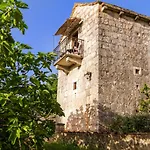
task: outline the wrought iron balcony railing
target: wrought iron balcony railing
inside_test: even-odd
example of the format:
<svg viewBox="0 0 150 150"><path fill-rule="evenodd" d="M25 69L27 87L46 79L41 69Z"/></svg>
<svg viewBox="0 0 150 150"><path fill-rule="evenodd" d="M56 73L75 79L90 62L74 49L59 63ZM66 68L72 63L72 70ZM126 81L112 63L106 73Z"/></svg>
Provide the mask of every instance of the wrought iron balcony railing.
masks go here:
<svg viewBox="0 0 150 150"><path fill-rule="evenodd" d="M54 50L54 51L57 55L56 61L57 60L62 57L67 53L78 55L79 55L83 57L83 47L84 41L82 39L74 38L70 38L66 37L63 41L59 43L59 44Z"/></svg>

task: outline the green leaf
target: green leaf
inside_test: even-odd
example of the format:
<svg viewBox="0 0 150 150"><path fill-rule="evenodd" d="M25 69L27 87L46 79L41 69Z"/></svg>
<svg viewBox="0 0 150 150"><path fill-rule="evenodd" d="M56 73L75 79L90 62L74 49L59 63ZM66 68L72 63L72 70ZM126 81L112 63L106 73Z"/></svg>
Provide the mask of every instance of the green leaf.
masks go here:
<svg viewBox="0 0 150 150"><path fill-rule="evenodd" d="M9 118L9 123L16 124L14 125L18 124L18 118L11 118L10 120Z"/></svg>
<svg viewBox="0 0 150 150"><path fill-rule="evenodd" d="M30 46L26 44L22 44L19 46L23 49L32 49L32 47L30 47Z"/></svg>
<svg viewBox="0 0 150 150"><path fill-rule="evenodd" d="M13 19L13 22L16 27L17 25L17 20L15 19Z"/></svg>
<svg viewBox="0 0 150 150"><path fill-rule="evenodd" d="M31 77L30 80L32 83L39 87L40 85L40 81L38 81L35 77Z"/></svg>
<svg viewBox="0 0 150 150"><path fill-rule="evenodd" d="M23 98L19 98L19 104L22 108L23 106Z"/></svg>
<svg viewBox="0 0 150 150"><path fill-rule="evenodd" d="M16 141L17 137L17 131L15 130L13 130L10 135L9 137L9 141L10 141L12 145L14 145Z"/></svg>
<svg viewBox="0 0 150 150"><path fill-rule="evenodd" d="M27 4L20 1L17 1L16 4L17 7L24 9L28 9L28 5Z"/></svg>
<svg viewBox="0 0 150 150"><path fill-rule="evenodd" d="M17 139L18 138L20 138L20 135L21 131L19 127L16 132Z"/></svg>
<svg viewBox="0 0 150 150"><path fill-rule="evenodd" d="M29 126L25 125L27 126L23 126L22 129L26 132L29 130Z"/></svg>
<svg viewBox="0 0 150 150"><path fill-rule="evenodd" d="M44 91L43 89L43 94L49 94L49 91L45 89Z"/></svg>
<svg viewBox="0 0 150 150"><path fill-rule="evenodd" d="M8 4L6 3L0 3L0 10L4 11L8 6Z"/></svg>
<svg viewBox="0 0 150 150"><path fill-rule="evenodd" d="M3 107L6 105L7 99L3 98L0 98L0 103L2 106Z"/></svg>

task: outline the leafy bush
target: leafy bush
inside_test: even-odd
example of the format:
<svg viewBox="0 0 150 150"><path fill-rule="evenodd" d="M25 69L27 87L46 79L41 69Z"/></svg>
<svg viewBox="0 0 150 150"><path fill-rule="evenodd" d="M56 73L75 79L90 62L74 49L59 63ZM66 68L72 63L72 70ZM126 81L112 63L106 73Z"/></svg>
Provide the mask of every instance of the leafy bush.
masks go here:
<svg viewBox="0 0 150 150"><path fill-rule="evenodd" d="M138 114L140 115L130 116L117 116L114 120L112 124L110 126L111 131L118 133L130 133L145 132L150 132L150 115L146 114L148 115Z"/></svg>
<svg viewBox="0 0 150 150"><path fill-rule="evenodd" d="M143 93L143 98L141 100L139 106L139 111L143 113L148 113L146 114L150 113L150 88L146 83L141 91L142 95Z"/></svg>
<svg viewBox="0 0 150 150"><path fill-rule="evenodd" d="M44 150L103 150L99 148L98 148L94 147L96 146L90 145L86 147L81 147L79 146L75 143L67 143L61 142L59 143L45 143L44 148Z"/></svg>
<svg viewBox="0 0 150 150"><path fill-rule="evenodd" d="M50 143L45 143L45 147L44 145L45 150L82 150L78 147L80 146L78 146L74 143L69 144L67 143L52 143L48 144Z"/></svg>
<svg viewBox="0 0 150 150"><path fill-rule="evenodd" d="M142 99L140 101L138 111L139 111L138 114L131 116L116 116L114 120L110 126L110 130L117 133L129 133L146 132L150 132L150 88L146 83L143 88L142 90L141 88Z"/></svg>

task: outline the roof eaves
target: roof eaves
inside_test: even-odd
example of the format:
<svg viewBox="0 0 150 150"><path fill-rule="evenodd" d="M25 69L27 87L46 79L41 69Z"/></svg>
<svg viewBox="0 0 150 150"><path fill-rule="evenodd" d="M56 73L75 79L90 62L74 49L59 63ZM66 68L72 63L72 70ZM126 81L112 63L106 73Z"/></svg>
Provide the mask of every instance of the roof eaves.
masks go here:
<svg viewBox="0 0 150 150"><path fill-rule="evenodd" d="M125 14L126 15L130 17L135 18L138 16L141 20L148 22L150 22L150 17L146 16L147 15L140 14L134 11L127 9L114 5L106 3L99 3L103 6L106 6L106 10L109 10L120 13L120 12L124 12Z"/></svg>
<svg viewBox="0 0 150 150"><path fill-rule="evenodd" d="M137 16L143 21L150 22L150 17L142 14L140 14L134 11L124 8L111 4L100 1L100 2L85 3L75 3L73 9L72 8L71 18L73 14L76 8L76 7L81 6L90 6L98 4L102 5L107 7L106 11L107 10L110 10L115 12L119 12L118 13L122 11L123 12L128 16L133 18Z"/></svg>

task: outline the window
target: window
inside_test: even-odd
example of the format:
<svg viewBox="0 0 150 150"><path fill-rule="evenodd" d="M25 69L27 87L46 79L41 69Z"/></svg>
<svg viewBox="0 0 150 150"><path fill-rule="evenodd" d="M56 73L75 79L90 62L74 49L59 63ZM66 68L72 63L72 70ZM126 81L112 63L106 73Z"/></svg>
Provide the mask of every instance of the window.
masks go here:
<svg viewBox="0 0 150 150"><path fill-rule="evenodd" d="M78 31L77 31L71 36L75 39L78 39Z"/></svg>
<svg viewBox="0 0 150 150"><path fill-rule="evenodd" d="M73 90L76 90L77 88L77 82L74 82L73 85Z"/></svg>
<svg viewBox="0 0 150 150"><path fill-rule="evenodd" d="M137 67L135 67L133 68L134 74L135 75L141 75L141 68Z"/></svg>
<svg viewBox="0 0 150 150"><path fill-rule="evenodd" d="M139 69L135 69L135 74L140 74L140 70Z"/></svg>
<svg viewBox="0 0 150 150"><path fill-rule="evenodd" d="M72 36L72 44L73 50L75 46L76 48L78 44L78 31L76 31Z"/></svg>

